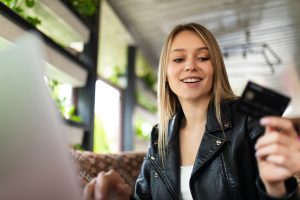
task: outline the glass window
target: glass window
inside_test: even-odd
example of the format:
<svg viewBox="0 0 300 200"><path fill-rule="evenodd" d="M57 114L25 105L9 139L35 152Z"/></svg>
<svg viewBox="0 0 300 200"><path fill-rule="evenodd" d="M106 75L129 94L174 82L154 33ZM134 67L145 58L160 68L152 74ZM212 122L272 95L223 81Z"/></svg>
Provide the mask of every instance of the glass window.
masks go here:
<svg viewBox="0 0 300 200"><path fill-rule="evenodd" d="M105 81L98 80L96 83L95 114L94 133L94 152L100 153L109 152L118 152L120 149L120 132L121 128L120 127L121 109L120 92L119 90L104 82Z"/></svg>

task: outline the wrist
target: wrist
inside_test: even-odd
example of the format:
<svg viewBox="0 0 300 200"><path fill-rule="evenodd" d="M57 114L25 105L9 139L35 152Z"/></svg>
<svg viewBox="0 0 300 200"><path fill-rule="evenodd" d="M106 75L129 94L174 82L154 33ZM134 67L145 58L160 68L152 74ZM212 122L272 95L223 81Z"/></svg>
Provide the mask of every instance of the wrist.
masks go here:
<svg viewBox="0 0 300 200"><path fill-rule="evenodd" d="M283 182L269 183L264 183L264 184L266 191L268 194L269 195L273 197L281 197L285 195L286 195L287 191L286 193L285 183L282 181Z"/></svg>

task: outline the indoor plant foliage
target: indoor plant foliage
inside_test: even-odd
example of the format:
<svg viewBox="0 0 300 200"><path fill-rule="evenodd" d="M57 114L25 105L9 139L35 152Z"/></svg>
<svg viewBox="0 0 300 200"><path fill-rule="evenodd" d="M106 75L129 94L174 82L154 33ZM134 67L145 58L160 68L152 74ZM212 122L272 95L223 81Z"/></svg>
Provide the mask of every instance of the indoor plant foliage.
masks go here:
<svg viewBox="0 0 300 200"><path fill-rule="evenodd" d="M75 114L75 112L76 110L74 105L68 105L66 97L61 97L59 94L59 82L55 80L48 80L48 85L50 89L51 93L51 95L56 104L58 108L58 109L63 117L72 121L79 122L81 122L81 118Z"/></svg>
<svg viewBox="0 0 300 200"><path fill-rule="evenodd" d="M147 96L143 95L143 92L141 91L136 91L136 97L138 104L147 110L151 113L156 113L157 111L157 109L156 102L152 102Z"/></svg>
<svg viewBox="0 0 300 200"><path fill-rule="evenodd" d="M34 0L0 0L0 2L4 3L5 5L14 11L26 20L31 24L36 27L37 25L41 24L41 20L37 17L35 16L29 15L27 11L28 9L32 9L36 4L36 1Z"/></svg>
<svg viewBox="0 0 300 200"><path fill-rule="evenodd" d="M101 0L69 0L69 1L77 12L81 15L87 17L93 16L97 11L99 5L99 1Z"/></svg>

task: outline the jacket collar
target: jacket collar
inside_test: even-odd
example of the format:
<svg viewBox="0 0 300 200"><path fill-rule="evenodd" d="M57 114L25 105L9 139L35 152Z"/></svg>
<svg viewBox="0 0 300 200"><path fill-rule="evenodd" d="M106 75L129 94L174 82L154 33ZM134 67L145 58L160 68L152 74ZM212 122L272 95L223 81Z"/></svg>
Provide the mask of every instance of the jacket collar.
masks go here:
<svg viewBox="0 0 300 200"><path fill-rule="evenodd" d="M210 103L208 111L207 122L206 127L206 131L210 133L213 132L218 131L225 130L232 127L231 113L230 108L227 101L223 101L222 103L221 101L221 126L218 122L214 109L214 104L212 103Z"/></svg>
<svg viewBox="0 0 300 200"><path fill-rule="evenodd" d="M206 131L209 133L218 132L232 127L231 111L227 101L223 101L221 104L221 120L222 128L218 121L214 110L214 104L212 103L209 104L208 112L207 117ZM177 136L179 132L179 129L181 125L181 122L184 116L184 114L181 108L179 109L178 109L175 115L170 119L168 129L169 129L168 134L168 141L169 141L168 145L172 145L173 143L177 141Z"/></svg>
<svg viewBox="0 0 300 200"><path fill-rule="evenodd" d="M184 116L183 112L181 108L179 108L174 116L170 119L168 127L168 146L172 145L173 143L177 143L179 138L176 136L178 135L182 120Z"/></svg>

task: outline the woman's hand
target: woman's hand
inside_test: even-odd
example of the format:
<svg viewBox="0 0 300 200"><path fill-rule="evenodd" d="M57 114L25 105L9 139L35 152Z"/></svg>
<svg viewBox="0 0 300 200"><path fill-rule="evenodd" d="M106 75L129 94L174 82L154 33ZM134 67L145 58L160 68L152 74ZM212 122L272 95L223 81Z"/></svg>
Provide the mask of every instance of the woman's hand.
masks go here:
<svg viewBox="0 0 300 200"><path fill-rule="evenodd" d="M130 186L126 184L124 180L116 171L112 170L111 170L107 172L100 172L96 178L95 178L86 185L83 192L83 199L86 200L110 200L108 199L117 200L127 200L129 199L131 194L131 190Z"/></svg>
<svg viewBox="0 0 300 200"><path fill-rule="evenodd" d="M279 197L286 194L286 189L284 183L285 180L300 172L300 143L297 137L297 134L291 121L290 120L278 117L266 117L261 119L261 125L266 127L265 134L260 138L259 138L255 146L256 150L256 155L259 169L260 177L266 188L267 193L275 197Z"/></svg>

